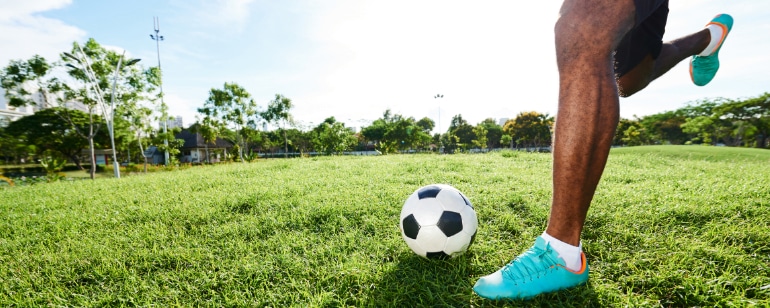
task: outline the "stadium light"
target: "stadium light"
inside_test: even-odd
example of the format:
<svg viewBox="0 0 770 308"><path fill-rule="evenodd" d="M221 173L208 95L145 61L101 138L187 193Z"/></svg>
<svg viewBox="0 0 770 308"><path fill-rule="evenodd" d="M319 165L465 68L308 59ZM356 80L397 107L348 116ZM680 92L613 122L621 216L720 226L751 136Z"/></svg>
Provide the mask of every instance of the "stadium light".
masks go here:
<svg viewBox="0 0 770 308"><path fill-rule="evenodd" d="M163 36L159 35L159 18L154 16L154 29L155 35L149 34L152 40L156 41L156 46L158 62L159 80L159 87L161 103L162 106L165 106L163 94L162 79L162 72L161 67L159 46L159 42L164 40ZM164 165L168 166L169 157L168 146L168 141L167 137L164 137ZM167 134L167 125L168 119L163 117L163 125L164 135ZM165 117L165 113L163 116Z"/></svg>

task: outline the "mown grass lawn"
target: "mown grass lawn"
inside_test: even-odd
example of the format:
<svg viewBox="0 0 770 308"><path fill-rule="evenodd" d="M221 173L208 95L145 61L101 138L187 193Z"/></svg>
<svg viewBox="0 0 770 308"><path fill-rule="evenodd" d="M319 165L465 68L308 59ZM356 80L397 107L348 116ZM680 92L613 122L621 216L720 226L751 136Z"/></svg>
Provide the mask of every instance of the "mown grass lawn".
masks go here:
<svg viewBox="0 0 770 308"><path fill-rule="evenodd" d="M587 286L539 297L527 302L490 302L475 296L470 288L479 277L496 270L530 245L546 226L550 194L550 154L512 152L466 155L395 155L375 157L327 157L307 159L276 159L114 179L66 182L0 189L0 306L328 306L412 307L433 306L770 306L770 151L763 150L691 146L660 146L614 149L588 218L582 241L592 270ZM432 183L449 183L469 196L478 214L480 229L472 248L462 257L446 261L428 261L415 256L400 238L398 216L403 201L418 187Z"/></svg>

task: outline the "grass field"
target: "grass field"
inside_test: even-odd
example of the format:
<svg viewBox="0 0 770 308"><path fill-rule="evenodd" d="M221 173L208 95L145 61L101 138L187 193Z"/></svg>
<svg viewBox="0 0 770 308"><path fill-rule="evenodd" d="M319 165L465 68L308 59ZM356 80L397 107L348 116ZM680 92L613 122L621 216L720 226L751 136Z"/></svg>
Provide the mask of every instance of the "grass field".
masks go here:
<svg viewBox="0 0 770 308"><path fill-rule="evenodd" d="M547 154L508 152L467 155L394 155L375 157L326 157L303 159L278 159L112 179L66 182L0 189L0 306L315 306L415 307L420 306L644 306L770 306L770 150L687 146L658 146L614 149L587 220L582 242L592 270L588 285L539 297L527 302L490 302L477 297L470 289L478 278L496 270L529 246L545 227L549 208L551 155ZM414 255L400 237L397 218L404 200L418 187L432 183L449 183L464 192L473 203L479 218L479 233L467 254L447 261L428 261Z"/></svg>

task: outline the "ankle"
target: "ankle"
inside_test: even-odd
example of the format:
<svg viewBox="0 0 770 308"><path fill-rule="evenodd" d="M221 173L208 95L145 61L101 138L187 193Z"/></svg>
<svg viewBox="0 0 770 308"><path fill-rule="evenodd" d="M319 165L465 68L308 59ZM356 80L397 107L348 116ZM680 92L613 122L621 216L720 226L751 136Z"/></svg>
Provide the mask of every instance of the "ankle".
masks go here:
<svg viewBox="0 0 770 308"><path fill-rule="evenodd" d="M556 238L550 235L545 231L541 236L551 247L555 251L558 253L559 257L563 259L567 268L573 271L578 271L582 269L582 242L579 242L578 246L571 245Z"/></svg>
<svg viewBox="0 0 770 308"><path fill-rule="evenodd" d="M715 52L721 41L723 37L723 35L726 30L722 26L712 23L711 23L704 28L708 31L710 39L709 44L697 55L702 56L708 56Z"/></svg>

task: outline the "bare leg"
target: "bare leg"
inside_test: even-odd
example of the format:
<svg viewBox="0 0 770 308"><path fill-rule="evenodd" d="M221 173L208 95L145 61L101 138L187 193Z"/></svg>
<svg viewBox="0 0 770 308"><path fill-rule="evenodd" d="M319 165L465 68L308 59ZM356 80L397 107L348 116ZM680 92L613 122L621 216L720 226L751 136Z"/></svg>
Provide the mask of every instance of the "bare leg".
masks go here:
<svg viewBox="0 0 770 308"><path fill-rule="evenodd" d="M617 85L614 75L613 53L623 36L634 26L635 6L632 0L566 0L561 9L561 15L555 27L557 59L560 82L559 104L557 113L553 151L553 196L550 217L546 233L564 242L577 246L589 206L605 166L619 117L619 102Z"/></svg>
<svg viewBox="0 0 770 308"><path fill-rule="evenodd" d="M687 36L663 44L661 52L658 58L654 59L649 55L638 65L626 74L617 79L618 85L620 89L620 95L624 97L630 96L643 89L652 81L663 75L680 62L704 50L708 45L710 41L710 33L706 28Z"/></svg>

